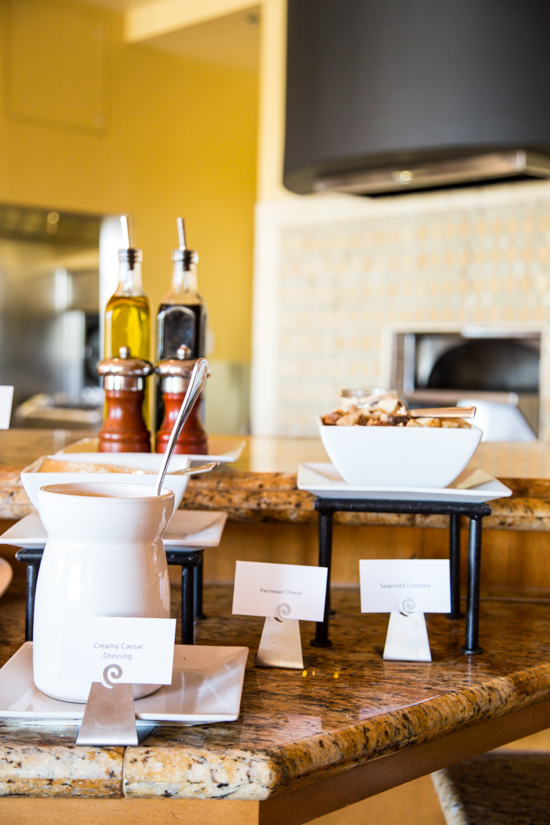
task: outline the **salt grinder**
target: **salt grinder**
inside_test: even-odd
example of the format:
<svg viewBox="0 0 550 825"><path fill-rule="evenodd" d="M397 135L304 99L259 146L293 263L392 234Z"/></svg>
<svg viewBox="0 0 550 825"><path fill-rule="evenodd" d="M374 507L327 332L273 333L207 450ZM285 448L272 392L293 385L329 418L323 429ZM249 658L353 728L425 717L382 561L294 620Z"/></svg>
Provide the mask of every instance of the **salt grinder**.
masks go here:
<svg viewBox="0 0 550 825"><path fill-rule="evenodd" d="M170 358L159 361L155 368L155 372L159 375L164 406L164 418L156 439L156 453L164 453L172 430L185 395L196 359L190 359L191 350L187 345L181 345L177 351L176 358ZM197 400L186 421L176 444L174 452L181 454L207 454L208 449L207 440L207 435L201 423L201 411L203 400L202 393Z"/></svg>
<svg viewBox="0 0 550 825"><path fill-rule="evenodd" d="M97 362L97 373L104 378L104 385L106 400L106 413L102 428L99 433L99 442L98 451L103 452L151 452L150 435L144 422L142 410L146 377L153 372L153 366L149 361L131 357L130 347L120 347L119 357L107 358Z"/></svg>

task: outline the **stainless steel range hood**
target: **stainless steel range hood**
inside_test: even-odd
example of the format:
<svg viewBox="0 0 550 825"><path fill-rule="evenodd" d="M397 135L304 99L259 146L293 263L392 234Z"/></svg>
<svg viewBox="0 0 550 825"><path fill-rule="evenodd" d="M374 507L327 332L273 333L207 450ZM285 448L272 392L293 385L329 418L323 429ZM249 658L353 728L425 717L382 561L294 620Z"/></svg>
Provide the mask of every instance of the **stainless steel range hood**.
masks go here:
<svg viewBox="0 0 550 825"><path fill-rule="evenodd" d="M547 56L550 52L550 4L542 0L288 0L287 102L284 184L296 193L335 191L369 195L392 194L438 188L550 178L550 73L547 68Z"/></svg>
<svg viewBox="0 0 550 825"><path fill-rule="evenodd" d="M412 163L404 167L394 164L384 168L351 171L346 174L320 174L313 187L314 192L336 191L362 195L388 194L427 189L454 187L473 184L546 178L550 178L550 156L519 150L514 152L488 153L468 157Z"/></svg>

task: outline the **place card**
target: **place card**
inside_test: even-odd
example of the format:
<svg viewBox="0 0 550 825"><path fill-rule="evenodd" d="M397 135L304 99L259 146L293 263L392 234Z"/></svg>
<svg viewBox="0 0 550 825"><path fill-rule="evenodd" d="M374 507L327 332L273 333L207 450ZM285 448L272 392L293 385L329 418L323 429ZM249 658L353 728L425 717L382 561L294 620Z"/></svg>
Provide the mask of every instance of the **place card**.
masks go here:
<svg viewBox="0 0 550 825"><path fill-rule="evenodd" d="M432 662L432 659L425 617L424 613L415 613L391 612L383 655L383 660L414 661Z"/></svg>
<svg viewBox="0 0 550 825"><path fill-rule="evenodd" d="M0 385L0 429L9 429L10 423L12 404L13 400L14 386Z"/></svg>
<svg viewBox="0 0 550 825"><path fill-rule="evenodd" d="M255 662L257 667L266 667L304 670L299 620L322 621L325 607L328 569L323 567L237 561L233 603L233 614L259 616L266 617Z"/></svg>
<svg viewBox="0 0 550 825"><path fill-rule="evenodd" d="M323 621L328 571L325 567L237 561L233 600L233 614L267 617L288 618L298 620Z"/></svg>
<svg viewBox="0 0 550 825"><path fill-rule="evenodd" d="M105 669L118 665L116 679L121 684L171 684L173 666L176 619L117 617L94 617L72 616L66 620L59 673L59 680L71 680L101 682L105 683L108 679Z"/></svg>
<svg viewBox="0 0 550 825"><path fill-rule="evenodd" d="M402 612L407 614L414 613L450 613L450 560L418 559L393 559L391 560L360 560L361 612L366 613L387 613Z"/></svg>

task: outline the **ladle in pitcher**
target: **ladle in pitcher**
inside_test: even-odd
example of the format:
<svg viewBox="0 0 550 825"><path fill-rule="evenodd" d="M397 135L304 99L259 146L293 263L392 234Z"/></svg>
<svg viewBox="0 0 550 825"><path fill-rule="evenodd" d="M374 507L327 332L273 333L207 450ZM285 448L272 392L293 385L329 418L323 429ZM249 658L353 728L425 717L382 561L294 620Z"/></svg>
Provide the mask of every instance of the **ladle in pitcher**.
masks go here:
<svg viewBox="0 0 550 825"><path fill-rule="evenodd" d="M164 457L157 479L156 486L156 495L160 495L163 483L177 440L184 425L199 395L202 390L208 374L209 366L208 361L203 358L199 358L194 367L190 378L188 387L177 418L169 438Z"/></svg>

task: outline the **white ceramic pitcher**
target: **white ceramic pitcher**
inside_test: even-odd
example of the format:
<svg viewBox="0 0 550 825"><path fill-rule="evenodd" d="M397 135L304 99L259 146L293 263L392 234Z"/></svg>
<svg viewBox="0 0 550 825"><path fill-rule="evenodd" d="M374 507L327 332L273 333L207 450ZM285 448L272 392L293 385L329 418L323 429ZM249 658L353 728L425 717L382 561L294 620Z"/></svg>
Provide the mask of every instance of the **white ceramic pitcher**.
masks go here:
<svg viewBox="0 0 550 825"><path fill-rule="evenodd" d="M92 482L50 485L39 489L38 510L48 536L38 577L35 601L33 655L34 681L39 690L54 698L74 702L87 702L91 682L62 681L58 678L63 637L67 620L76 615L85 616L170 618L170 585L162 536L174 509L174 493L164 487L160 496L154 495L154 488L139 485ZM159 685L134 685L134 698L141 698L157 690Z"/></svg>

